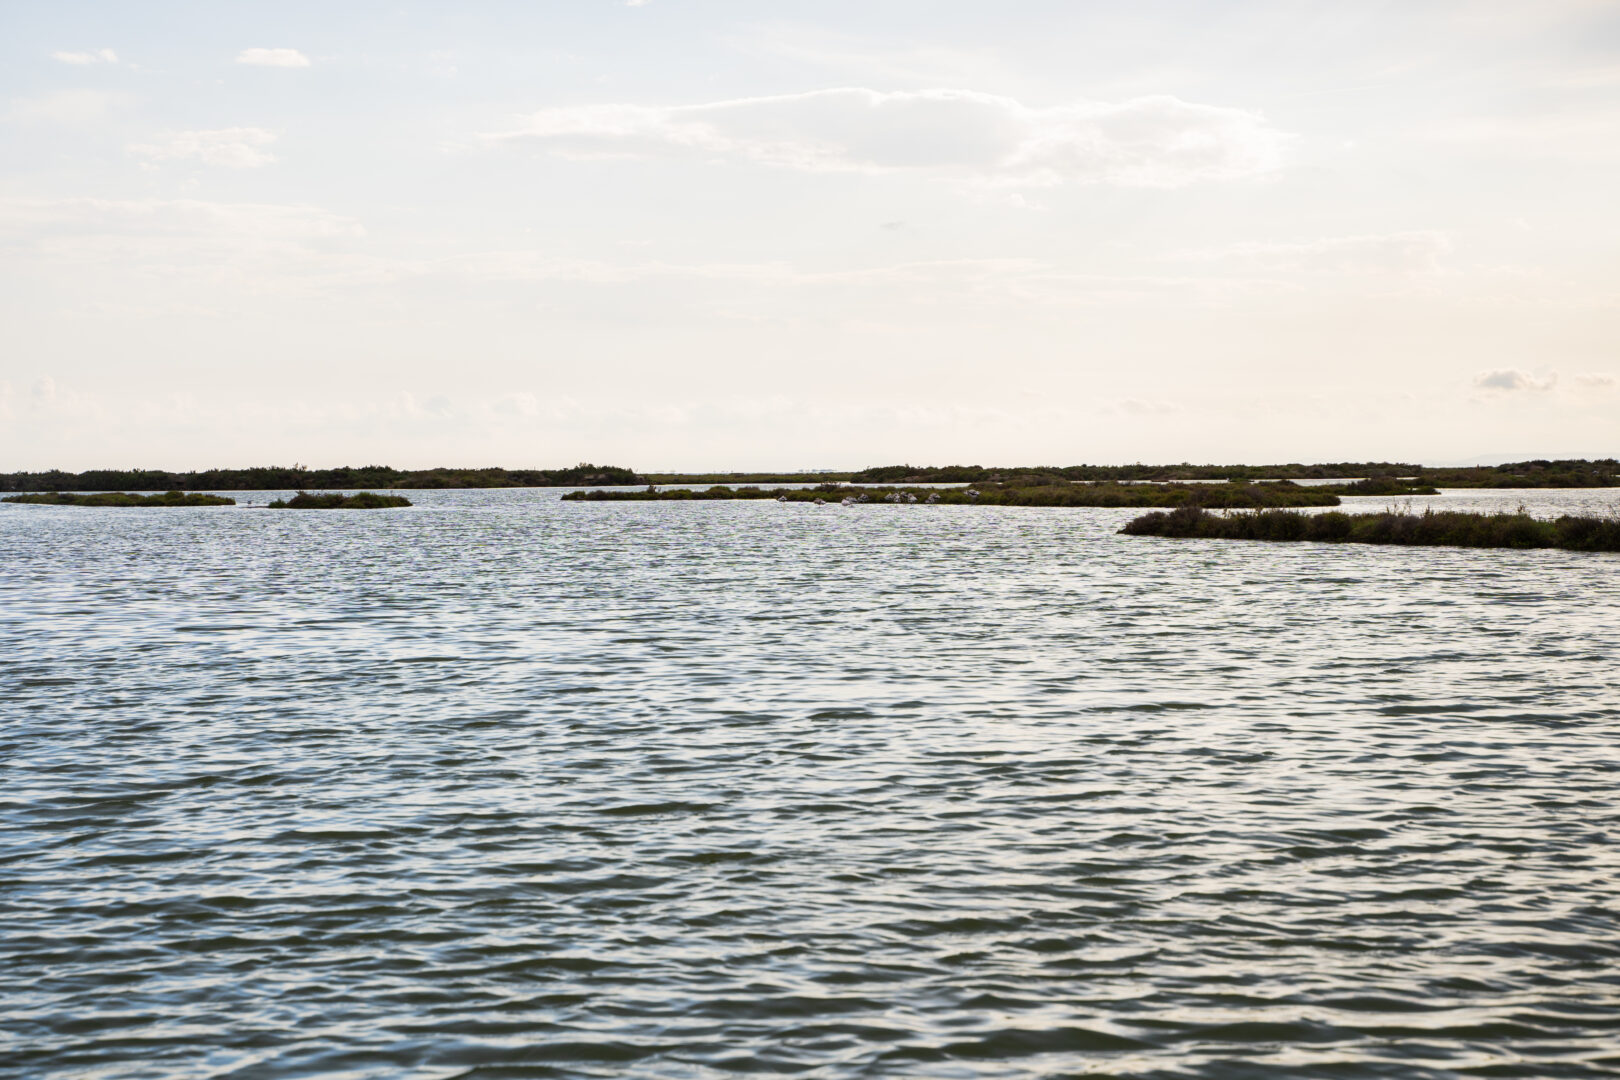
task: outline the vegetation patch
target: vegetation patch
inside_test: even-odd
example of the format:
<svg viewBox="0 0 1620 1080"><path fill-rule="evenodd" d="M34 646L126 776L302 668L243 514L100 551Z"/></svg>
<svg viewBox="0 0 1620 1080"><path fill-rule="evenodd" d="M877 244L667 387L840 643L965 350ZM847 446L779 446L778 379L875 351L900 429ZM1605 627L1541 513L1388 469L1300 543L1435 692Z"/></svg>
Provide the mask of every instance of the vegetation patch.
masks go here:
<svg viewBox="0 0 1620 1080"><path fill-rule="evenodd" d="M1190 506L1150 513L1129 522L1120 531L1125 534L1167 537L1492 548L1553 548L1582 551L1620 551L1620 518L1567 515L1547 521L1521 512L1492 514L1427 509L1421 514L1391 512L1360 514L1337 512L1309 515L1287 510L1265 510L1227 515L1210 513L1199 506Z"/></svg>
<svg viewBox="0 0 1620 1080"><path fill-rule="evenodd" d="M381 495L366 490L347 497L341 493L331 493L315 494L301 491L289 500L276 499L267 505L270 509L374 509L408 507L413 504L403 496Z"/></svg>
<svg viewBox="0 0 1620 1080"><path fill-rule="evenodd" d="M1060 480L1035 483L984 483L965 488L938 489L884 486L857 488L829 482L810 489L793 489L720 486L696 489L662 489L652 485L641 491L583 491L564 494L564 501L694 501L770 499L783 502L836 503L851 505L874 503L1083 507L1169 507L1189 505L1217 508L1252 508L1286 506L1335 506L1341 501L1333 492L1286 483L1173 485L1072 483Z"/></svg>
<svg viewBox="0 0 1620 1080"><path fill-rule="evenodd" d="M193 492L169 491L157 494L145 495L127 492L99 492L88 494L58 493L59 492L15 495L4 498L3 502L69 506L114 507L179 507L235 505L235 499Z"/></svg>

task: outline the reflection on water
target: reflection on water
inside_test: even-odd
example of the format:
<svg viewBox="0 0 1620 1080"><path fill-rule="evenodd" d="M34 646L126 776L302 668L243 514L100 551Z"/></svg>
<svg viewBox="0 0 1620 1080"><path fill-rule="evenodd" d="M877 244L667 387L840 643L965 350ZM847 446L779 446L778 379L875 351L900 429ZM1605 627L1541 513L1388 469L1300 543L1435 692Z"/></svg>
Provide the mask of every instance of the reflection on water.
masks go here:
<svg viewBox="0 0 1620 1080"><path fill-rule="evenodd" d="M1614 844L1620 779L1620 558L1604 555L1165 541L1114 535L1131 510L730 503L559 504L553 491L412 492L413 510L356 514L0 507L0 1072L21 1077L794 1076L1592 1076L1620 1074L1620 857ZM1446 506L1609 508L1617 491L1442 495Z"/></svg>

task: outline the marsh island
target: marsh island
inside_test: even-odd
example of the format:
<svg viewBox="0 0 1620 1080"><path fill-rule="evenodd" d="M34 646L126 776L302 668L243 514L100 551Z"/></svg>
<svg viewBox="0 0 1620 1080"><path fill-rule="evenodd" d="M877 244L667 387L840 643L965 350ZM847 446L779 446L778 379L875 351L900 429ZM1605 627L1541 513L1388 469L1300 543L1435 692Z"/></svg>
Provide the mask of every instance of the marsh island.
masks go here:
<svg viewBox="0 0 1620 1080"><path fill-rule="evenodd" d="M1311 515L1276 509L1234 514L1215 514L1197 506L1183 506L1173 510L1149 513L1126 524L1120 531L1129 535L1189 538L1491 548L1551 548L1581 551L1620 551L1620 518L1566 515L1553 519L1539 519L1524 513L1489 513L1425 510L1422 514L1395 512L1352 514L1333 512Z"/></svg>
<svg viewBox="0 0 1620 1080"><path fill-rule="evenodd" d="M366 490L347 496L339 492L316 494L301 491L289 500L277 499L267 504L270 509L378 509L408 507L413 504L404 496L380 495Z"/></svg>
<svg viewBox="0 0 1620 1080"><path fill-rule="evenodd" d="M66 493L57 492L24 494L5 497L1 502L90 507L185 507L235 505L235 499L193 492L169 491L156 494L144 495L128 492Z"/></svg>

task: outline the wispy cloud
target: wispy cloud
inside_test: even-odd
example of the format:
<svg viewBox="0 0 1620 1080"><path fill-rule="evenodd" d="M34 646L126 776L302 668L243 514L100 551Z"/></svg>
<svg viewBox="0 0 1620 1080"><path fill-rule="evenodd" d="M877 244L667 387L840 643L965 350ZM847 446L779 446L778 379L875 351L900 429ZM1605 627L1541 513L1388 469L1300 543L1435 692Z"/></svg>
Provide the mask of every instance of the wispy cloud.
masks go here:
<svg viewBox="0 0 1620 1080"><path fill-rule="evenodd" d="M1541 379L1518 369L1499 369L1480 373L1474 378L1474 385L1477 389L1501 393L1532 392L1544 392L1552 390L1557 384L1558 376L1554 372Z"/></svg>
<svg viewBox="0 0 1620 1080"><path fill-rule="evenodd" d="M118 63L118 57L113 49L104 48L95 50L81 51L58 51L51 53L51 57L59 62L74 65L113 64Z"/></svg>
<svg viewBox="0 0 1620 1080"><path fill-rule="evenodd" d="M365 236L361 224L351 219L309 206L152 199L137 200L0 198L0 246L31 252L30 257L45 262L103 269L119 265L147 271L161 265L165 273L213 275L220 264L298 259Z"/></svg>
<svg viewBox="0 0 1620 1080"><path fill-rule="evenodd" d="M487 136L492 139L534 141L564 155L593 156L693 153L818 172L918 172L1019 184L1099 183L1172 188L1200 181L1251 177L1279 167L1287 137L1256 113L1155 95L1117 103L1087 102L1054 107L1031 107L1011 98L957 89L886 93L860 88L836 88L796 94L730 100L695 106L661 107L617 104L541 110L516 129Z"/></svg>
<svg viewBox="0 0 1620 1080"><path fill-rule="evenodd" d="M276 140L276 134L260 128L229 128L223 129L175 132L162 137L159 141L130 145L129 152L153 160L196 160L208 165L236 168L254 168L274 162L277 158L264 149Z"/></svg>
<svg viewBox="0 0 1620 1080"><path fill-rule="evenodd" d="M733 47L746 54L760 55L835 72L843 79L913 86L972 85L988 77L1004 76L1003 66L989 56L976 51L925 43L887 45L817 27L773 24L732 40Z"/></svg>
<svg viewBox="0 0 1620 1080"><path fill-rule="evenodd" d="M261 128L219 128L211 131L172 131L155 142L134 142L130 147L130 152L150 160L197 160L205 165L221 165L226 168L254 168L274 162L275 155L263 148L275 141L275 133Z"/></svg>
<svg viewBox="0 0 1620 1080"><path fill-rule="evenodd" d="M1300 272L1398 274L1436 273L1452 247L1448 236L1435 230L1419 230L1393 233L1334 236L1287 242L1244 242L1215 248L1180 251L1170 256L1172 261L1236 264L1279 271Z"/></svg>
<svg viewBox="0 0 1620 1080"><path fill-rule="evenodd" d="M248 65L289 68L301 68L311 66L311 61L299 50L288 48L250 48L242 51L235 58L235 63Z"/></svg>
<svg viewBox="0 0 1620 1080"><path fill-rule="evenodd" d="M34 97L15 99L10 102L4 114L6 119L19 123L75 126L95 124L105 119L112 113L128 104L127 95L81 88L48 93Z"/></svg>

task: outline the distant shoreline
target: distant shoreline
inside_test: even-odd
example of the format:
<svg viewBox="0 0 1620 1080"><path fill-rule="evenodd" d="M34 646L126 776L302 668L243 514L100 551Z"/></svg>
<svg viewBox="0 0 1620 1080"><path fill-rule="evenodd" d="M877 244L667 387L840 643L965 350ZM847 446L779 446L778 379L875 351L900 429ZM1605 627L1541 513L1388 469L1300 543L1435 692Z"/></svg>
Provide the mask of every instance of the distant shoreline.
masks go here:
<svg viewBox="0 0 1620 1080"><path fill-rule="evenodd" d="M824 482L905 485L927 483L997 483L1026 486L1063 482L1140 482L1314 480L1351 479L1405 483L1411 486L1470 488L1575 488L1620 487L1620 461L1609 459L1532 460L1494 466L1436 467L1394 462L1341 462L1312 464L1216 465L920 466L880 466L852 472L640 473L626 467L583 464L561 469L449 468L403 470L378 465L324 469L273 466L179 472L152 470L24 471L0 474L0 492L103 491L227 491L530 488L559 487L594 488L686 484L745 485Z"/></svg>

